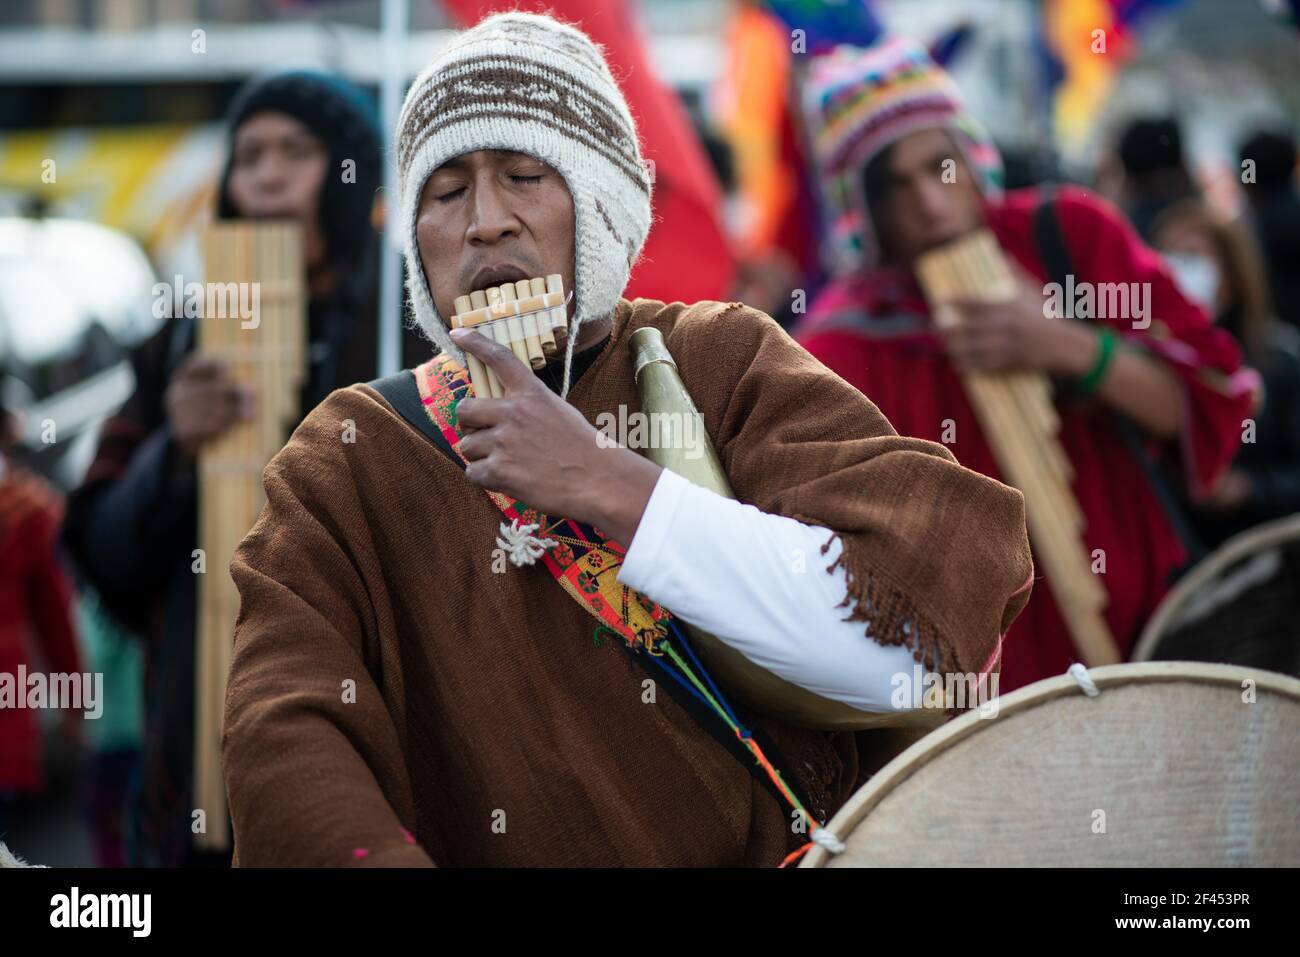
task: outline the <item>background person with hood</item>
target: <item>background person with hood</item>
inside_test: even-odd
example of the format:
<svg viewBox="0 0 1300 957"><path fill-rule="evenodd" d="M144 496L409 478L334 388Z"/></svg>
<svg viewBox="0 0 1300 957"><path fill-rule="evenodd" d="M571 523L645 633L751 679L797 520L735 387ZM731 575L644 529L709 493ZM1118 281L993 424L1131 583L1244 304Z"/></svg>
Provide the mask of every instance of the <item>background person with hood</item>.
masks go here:
<svg viewBox="0 0 1300 957"><path fill-rule="evenodd" d="M131 863L168 866L227 861L230 855L203 855L191 847L196 580L190 565L197 538L195 457L200 447L252 412L256 398L235 385L219 362L194 353L195 319L174 317L133 356L137 389L121 410L105 424L97 453L82 487L71 496L63 535L67 548L114 618L146 639L146 718L141 771L135 784L128 846ZM308 373L300 396L303 416L335 388L375 377L377 346L375 263L378 244L371 215L381 178L380 134L374 109L365 92L334 76L292 71L251 83L231 105L229 153L219 189L218 218L295 219L303 223L308 295ZM403 345L408 356L422 358L428 351L412 333Z"/></svg>

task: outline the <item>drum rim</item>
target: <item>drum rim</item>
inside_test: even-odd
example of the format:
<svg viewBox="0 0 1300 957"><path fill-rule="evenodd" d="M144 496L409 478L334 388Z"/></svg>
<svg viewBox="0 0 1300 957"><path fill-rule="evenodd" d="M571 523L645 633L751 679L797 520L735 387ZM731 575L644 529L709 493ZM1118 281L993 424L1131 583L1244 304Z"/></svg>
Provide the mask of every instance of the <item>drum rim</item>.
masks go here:
<svg viewBox="0 0 1300 957"><path fill-rule="evenodd" d="M840 808L827 825L831 833L840 836L849 832L895 788L951 745L978 732L990 719L980 717L977 709L972 709L911 745L883 767ZM1257 688L1275 692L1300 702L1300 679L1276 672L1236 665L1190 661L1156 661L1108 665L1088 669L1087 674L1099 690L1139 682L1187 682L1240 687L1241 680L1253 678ZM1032 683L998 698L999 716L1026 711L1055 699L1084 692L1073 676L1066 674ZM826 867L833 856L823 847L814 845L804 856L798 867L811 868Z"/></svg>
<svg viewBox="0 0 1300 957"><path fill-rule="evenodd" d="M1131 662L1144 662L1150 660L1175 613L1181 609L1193 592L1202 587L1225 566L1235 562L1261 548L1300 539L1300 514L1295 514L1250 528L1230 538L1198 563L1173 587L1160 603L1142 631L1130 657Z"/></svg>

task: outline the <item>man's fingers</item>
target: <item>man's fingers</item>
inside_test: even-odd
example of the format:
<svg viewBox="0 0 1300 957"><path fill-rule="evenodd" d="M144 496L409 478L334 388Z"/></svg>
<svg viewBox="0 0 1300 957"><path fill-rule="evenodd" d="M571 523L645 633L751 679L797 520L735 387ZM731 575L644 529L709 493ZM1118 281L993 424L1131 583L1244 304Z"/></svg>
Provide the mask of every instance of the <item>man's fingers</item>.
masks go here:
<svg viewBox="0 0 1300 957"><path fill-rule="evenodd" d="M246 419L251 417L254 411L254 390L248 385L221 380L192 383L184 400L206 411L230 415L236 418Z"/></svg>
<svg viewBox="0 0 1300 957"><path fill-rule="evenodd" d="M1006 350L1001 336L994 330L988 330L978 327L958 327L946 330L942 334L945 350L954 363L964 371L993 368L1003 364L1001 360Z"/></svg>
<svg viewBox="0 0 1300 957"><path fill-rule="evenodd" d="M471 462L484 458L490 453L492 445L492 437L483 431L478 431L463 437L458 446L459 453L467 460Z"/></svg>
<svg viewBox="0 0 1300 957"><path fill-rule="evenodd" d="M967 351L972 348L994 340L996 337L980 327L965 327L959 326L943 330L942 337L945 347L949 351Z"/></svg>
<svg viewBox="0 0 1300 957"><path fill-rule="evenodd" d="M507 404L504 400L487 398L469 398L461 401L457 406L457 421L463 427L474 429L489 428L499 423L507 413Z"/></svg>
<svg viewBox="0 0 1300 957"><path fill-rule="evenodd" d="M977 322L996 314L1001 304L979 299L955 299L948 303L955 308L962 320Z"/></svg>
<svg viewBox="0 0 1300 957"><path fill-rule="evenodd" d="M249 385L238 385L237 390L238 413L243 420L251 420L256 413L256 391Z"/></svg>
<svg viewBox="0 0 1300 957"><path fill-rule="evenodd" d="M192 353L178 369L177 375L201 379L215 379L224 378L227 373L226 362L217 355L198 353Z"/></svg>
<svg viewBox="0 0 1300 957"><path fill-rule="evenodd" d="M529 390L538 387L538 382L530 367L519 360L511 349L471 329L457 329L450 332L452 338L461 348L479 358L496 376L498 381L506 392Z"/></svg>

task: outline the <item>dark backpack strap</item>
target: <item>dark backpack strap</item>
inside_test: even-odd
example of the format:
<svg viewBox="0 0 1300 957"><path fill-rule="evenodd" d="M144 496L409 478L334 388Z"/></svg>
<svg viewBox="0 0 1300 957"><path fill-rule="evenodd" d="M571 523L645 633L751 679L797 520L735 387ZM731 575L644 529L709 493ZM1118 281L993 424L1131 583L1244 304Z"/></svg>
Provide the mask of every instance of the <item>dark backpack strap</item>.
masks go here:
<svg viewBox="0 0 1300 957"><path fill-rule="evenodd" d="M414 374L411 370L403 370L391 375L371 381L368 385L374 389L410 424L422 433L451 461L463 470L465 466L440 431L434 424L425 410Z"/></svg>
<svg viewBox="0 0 1300 957"><path fill-rule="evenodd" d="M1172 578L1176 579L1188 568L1207 554L1207 550L1193 531L1168 478L1148 457L1142 436L1130 420L1116 411L1112 416L1126 446L1141 469L1167 520L1187 553L1187 563L1181 568L1175 569ZM1034 214L1033 228L1038 251L1049 279L1063 289L1067 287L1067 278L1073 271L1071 256L1056 213L1054 189L1049 185L1042 188L1042 198Z"/></svg>
<svg viewBox="0 0 1300 957"><path fill-rule="evenodd" d="M1066 279L1073 271L1071 254L1065 240L1056 214L1054 189L1049 184L1041 187L1041 198L1034 214L1033 229L1038 253L1050 280L1064 286Z"/></svg>

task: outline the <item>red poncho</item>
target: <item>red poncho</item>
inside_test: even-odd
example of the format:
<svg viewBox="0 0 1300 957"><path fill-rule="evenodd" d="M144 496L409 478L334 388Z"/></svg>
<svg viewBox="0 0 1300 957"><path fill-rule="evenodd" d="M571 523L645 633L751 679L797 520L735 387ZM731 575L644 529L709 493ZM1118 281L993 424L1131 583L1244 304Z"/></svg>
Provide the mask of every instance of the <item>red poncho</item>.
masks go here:
<svg viewBox="0 0 1300 957"><path fill-rule="evenodd" d="M1150 328L1135 331L1126 320L1106 320L1126 340L1164 361L1184 387L1186 417L1178 446L1152 452L1175 457L1189 492L1210 488L1240 448L1242 420L1251 414L1258 377L1240 366L1237 344L1178 291L1168 270L1112 208L1078 188L1063 188L1056 193L1056 216L1069 251L1076 283L1150 282ZM833 281L821 293L795 336L817 358L868 396L901 434L940 442L950 419L956 434L949 447L963 465L1000 479L1000 471L957 375L932 330L928 307L912 275L897 269L881 268L854 280ZM1148 617L1168 588L1170 575L1186 561L1185 551L1114 422L1111 410L1097 399L1058 401L1062 445L1074 468L1073 491L1087 519L1083 537L1088 550L1103 549L1109 604L1105 617L1122 654L1128 654ZM1006 640L1000 690L1004 692L1064 671L1078 656L1040 566L1035 574L1040 583ZM1022 190L986 207L987 223L1006 252L1028 272L1049 282L1034 239L1034 214L1042 198L1037 190Z"/></svg>
<svg viewBox="0 0 1300 957"><path fill-rule="evenodd" d="M55 544L62 508L52 489L34 476L14 470L0 482L0 674L7 674L16 694L26 696L27 688L19 683L19 667L47 674L71 674L83 671L70 614L71 588L56 559ZM16 698L13 707L0 708L0 791L39 792L44 788L41 759L40 713L18 705ZM30 652L39 649L42 657L34 660Z"/></svg>

